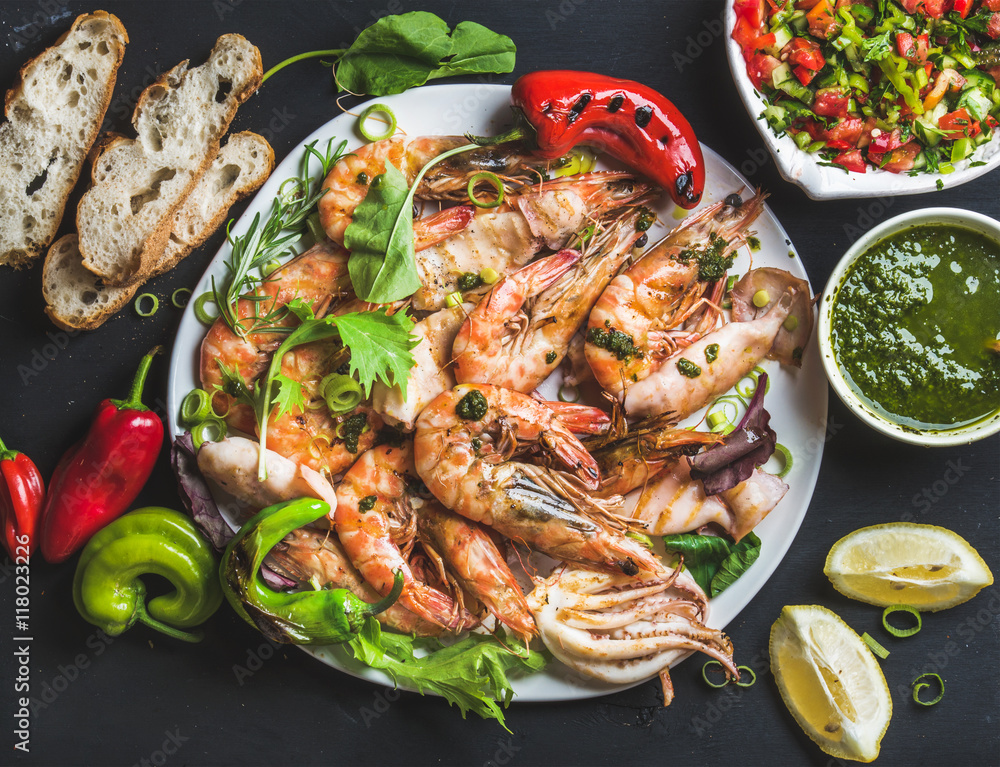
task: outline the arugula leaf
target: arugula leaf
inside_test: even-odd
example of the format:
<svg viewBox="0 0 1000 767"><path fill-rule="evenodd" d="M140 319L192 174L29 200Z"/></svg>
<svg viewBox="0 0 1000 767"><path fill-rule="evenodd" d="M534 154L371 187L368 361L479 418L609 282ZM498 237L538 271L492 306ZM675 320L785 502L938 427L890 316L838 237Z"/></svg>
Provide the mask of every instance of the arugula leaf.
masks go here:
<svg viewBox="0 0 1000 767"><path fill-rule="evenodd" d="M419 343L419 339L410 333L415 323L405 312L398 312L390 316L384 309L373 312L351 313L337 317L337 324L343 343L351 350L350 367L351 376L357 373L366 397L370 397L371 384L377 379L389 386L399 386L405 401L407 394L407 384L410 368L415 364L411 351Z"/></svg>
<svg viewBox="0 0 1000 767"><path fill-rule="evenodd" d="M461 22L452 33L445 21L430 12L416 11L404 14L387 16L361 32L336 65L335 77L339 90L378 96L394 94L425 83L430 79L456 75L486 73L505 73L513 71L516 48L510 39L472 22Z"/></svg>
<svg viewBox="0 0 1000 767"><path fill-rule="evenodd" d="M429 655L417 659L413 652L415 640L409 636L382 632L377 620L369 616L360 632L347 643L357 660L371 667L384 670L395 680L416 688L421 693L431 692L441 695L452 705L458 706L463 717L470 710L485 719L495 719L506 728L503 710L513 697L513 690L507 677L508 673L530 673L540 670L547 661L542 654L524 648L524 654L513 653L491 636L473 634L448 647L441 646Z"/></svg>
<svg viewBox="0 0 1000 767"><path fill-rule="evenodd" d="M274 418L279 418L290 411L294 407L298 407L300 411L304 411L306 406L301 382L292 380L283 374L279 373L273 378L278 387L275 395L273 404L278 408Z"/></svg>
<svg viewBox="0 0 1000 767"><path fill-rule="evenodd" d="M712 580L724 561L730 554L734 545L727 539L722 537L687 533L663 536L664 548L684 555L684 566L706 594L710 593Z"/></svg>
<svg viewBox="0 0 1000 767"><path fill-rule="evenodd" d="M707 595L715 597L735 582L758 558L761 546L760 538L750 531L738 544L725 538L691 533L663 536L665 550L684 554L684 566Z"/></svg>
<svg viewBox="0 0 1000 767"><path fill-rule="evenodd" d="M389 303L410 295L422 286L416 268L412 216L412 200L406 178L391 162L387 162L385 173L374 178L364 199L357 207L344 236L344 246L352 253L347 265L355 292L362 300L374 303Z"/></svg>
<svg viewBox="0 0 1000 767"><path fill-rule="evenodd" d="M731 585L758 559L761 548L761 541L755 533L750 532L735 545L727 558L722 562L719 571L712 577L710 596L714 598Z"/></svg>

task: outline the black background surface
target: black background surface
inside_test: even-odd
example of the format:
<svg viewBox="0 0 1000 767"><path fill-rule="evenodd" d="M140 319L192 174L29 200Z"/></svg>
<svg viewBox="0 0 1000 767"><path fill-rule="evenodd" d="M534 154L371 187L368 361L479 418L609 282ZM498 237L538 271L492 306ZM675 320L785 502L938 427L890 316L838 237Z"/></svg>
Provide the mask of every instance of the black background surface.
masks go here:
<svg viewBox="0 0 1000 767"><path fill-rule="evenodd" d="M863 426L831 394L828 439L815 496L793 546L764 589L728 627L740 662L758 669L759 684L746 690L711 691L700 680L701 658L674 669L676 701L663 710L655 681L602 699L556 704L514 704L507 713L510 735L494 723L462 718L441 700L392 691L346 676L289 647L275 651L225 605L207 625L207 639L199 646L181 645L139 627L109 644L75 613L70 595L74 561L53 567L36 558L31 565L31 754L14 750L13 573L8 563L0 573L0 763L23 764L605 764L835 764L804 736L782 704L765 663L769 628L785 604L822 604L834 610L859 632L868 631L893 652L882 664L896 709L878 763L886 765L975 765L1000 763L1000 687L995 680L1000 651L1000 585L955 609L925 616L923 632L909 640L892 640L880 626L880 610L839 596L821 574L825 555L836 539L861 526L904 519L943 525L971 540L995 572L1000 571L998 511L998 437L961 448L929 450L896 443ZM126 132L135 96L160 73L187 57L199 64L222 32L239 32L261 48L265 68L298 52L343 46L381 14L432 10L452 24L469 18L511 36L518 45L517 70L492 82L511 83L521 73L544 68L590 69L645 82L670 96L706 143L771 194L770 205L797 247L817 291L858 233L895 214L930 205L948 205L1000 216L998 173L933 195L817 203L780 178L740 101L727 68L717 2L608 2L569 0L559 3L351 2L106 2L102 7L120 16L131 37L109 114L110 127ZM0 435L34 458L47 478L60 455L84 432L99 400L124 395L139 357L155 343L172 344L180 313L167 305L173 289L194 284L223 239L218 233L203 249L146 288L161 297L161 309L153 318L139 319L129 308L95 332L66 336L47 321L40 292L41 263L21 272L0 270ZM305 61L268 82L239 112L232 130L258 130L270 139L279 161L314 129L338 113L329 69ZM22 63L55 40L88 5L46 1L0 4L0 85L8 87ZM911 702L906 686L921 671L938 671L948 683L944 702L926 711ZM180 506L165 453L137 504ZM146 399L165 412L167 359L156 360Z"/></svg>

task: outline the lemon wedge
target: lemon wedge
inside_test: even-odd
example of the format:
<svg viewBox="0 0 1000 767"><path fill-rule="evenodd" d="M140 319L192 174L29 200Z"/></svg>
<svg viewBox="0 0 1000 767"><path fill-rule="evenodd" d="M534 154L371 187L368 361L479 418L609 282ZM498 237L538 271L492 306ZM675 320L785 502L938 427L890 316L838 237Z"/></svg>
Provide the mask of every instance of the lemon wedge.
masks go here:
<svg viewBox="0 0 1000 767"><path fill-rule="evenodd" d="M883 607L898 604L907 604L923 611L937 611L957 605L971 599L983 588L994 583L991 571L973 547L956 533L938 526L898 522L865 527L850 533L835 544L830 551L824 567L824 572L838 591L848 597Z"/></svg>
<svg viewBox="0 0 1000 767"><path fill-rule="evenodd" d="M785 606L772 628L770 638L771 669L784 702L798 723L826 754L839 758L870 762L878 756L881 740L888 726L892 711L892 703L888 687L878 663L858 635L834 613L822 606Z"/></svg>

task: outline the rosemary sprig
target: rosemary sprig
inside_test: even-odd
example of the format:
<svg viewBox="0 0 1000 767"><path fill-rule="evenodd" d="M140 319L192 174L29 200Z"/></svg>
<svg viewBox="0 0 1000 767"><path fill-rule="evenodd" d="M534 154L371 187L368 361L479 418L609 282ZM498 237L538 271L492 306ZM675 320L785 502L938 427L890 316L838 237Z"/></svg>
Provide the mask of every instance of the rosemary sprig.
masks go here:
<svg viewBox="0 0 1000 767"><path fill-rule="evenodd" d="M334 139L330 139L324 153L317 149L315 141L306 145L300 175L288 179L281 184L266 219L262 224L260 213L256 214L246 233L238 237L231 235L232 219L227 225L227 238L233 250L226 262L228 273L225 285L220 287L212 277L212 294L220 315L234 333L243 339L249 333L264 329L281 330L276 325L285 316L285 307L261 309L267 298L259 299L250 326L246 327L238 318L236 304L241 295L252 292L261 281L251 272L274 259L288 254L307 230L307 219L314 211L320 199L329 190L317 188L343 154L348 143L344 140L334 148ZM319 160L321 167L318 179L309 173L310 162L314 157Z"/></svg>

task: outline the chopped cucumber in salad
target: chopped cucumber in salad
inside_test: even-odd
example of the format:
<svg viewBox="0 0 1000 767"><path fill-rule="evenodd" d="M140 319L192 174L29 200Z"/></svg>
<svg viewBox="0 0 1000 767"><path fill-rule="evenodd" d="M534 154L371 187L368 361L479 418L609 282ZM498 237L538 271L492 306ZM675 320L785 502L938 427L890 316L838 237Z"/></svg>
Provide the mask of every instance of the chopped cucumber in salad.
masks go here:
<svg viewBox="0 0 1000 767"><path fill-rule="evenodd" d="M815 154L818 161L860 174L875 167L897 173L951 173L956 163L971 157L978 147L992 139L1000 123L1000 0L733 0L737 19L731 36L741 47L751 81L769 104L760 116L778 136L787 133L800 149Z"/></svg>

